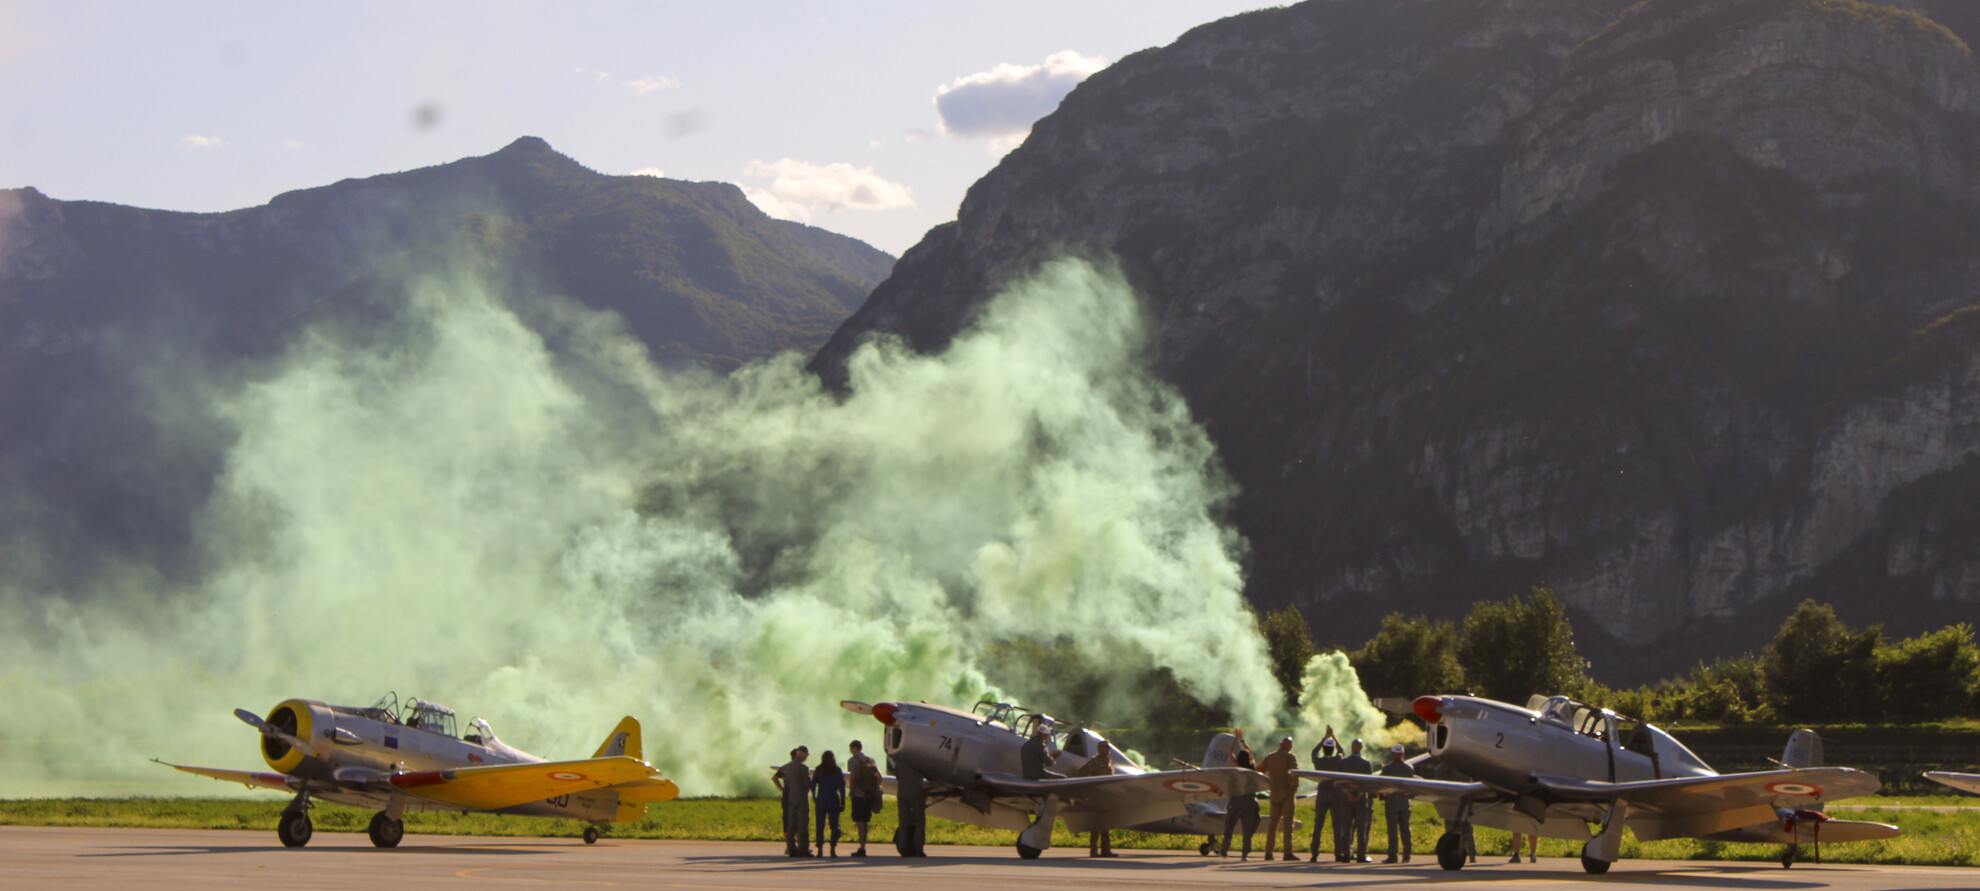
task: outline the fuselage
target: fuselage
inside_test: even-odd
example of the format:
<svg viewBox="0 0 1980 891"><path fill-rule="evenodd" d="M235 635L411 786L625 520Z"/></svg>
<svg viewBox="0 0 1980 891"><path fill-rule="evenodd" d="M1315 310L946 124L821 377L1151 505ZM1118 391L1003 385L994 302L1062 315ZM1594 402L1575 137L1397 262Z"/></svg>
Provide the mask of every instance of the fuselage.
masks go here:
<svg viewBox="0 0 1980 891"><path fill-rule="evenodd" d="M1534 775L1566 776L1611 782L1629 782L1688 776L1714 776L1717 772L1655 725L1641 723L1625 731L1615 713L1583 706L1562 697L1552 697L1529 708L1477 697L1447 696L1419 698L1415 711L1426 720L1427 748L1461 773L1503 789L1522 790Z"/></svg>
<svg viewBox="0 0 1980 891"><path fill-rule="evenodd" d="M262 755L271 768L290 777L293 789L309 788L316 797L352 805L382 809L389 804L393 793L388 779L395 773L420 772L546 760L502 743L484 721L476 720L468 734L458 737L452 711L413 699L408 708L339 706L307 699L289 699L275 706L263 719L268 723L314 748L313 755L274 737L262 737ZM501 809L497 813L561 817L585 820L610 820L617 814L617 793L598 791L568 795ZM468 811L461 806L419 798L416 786L405 804L407 810Z"/></svg>

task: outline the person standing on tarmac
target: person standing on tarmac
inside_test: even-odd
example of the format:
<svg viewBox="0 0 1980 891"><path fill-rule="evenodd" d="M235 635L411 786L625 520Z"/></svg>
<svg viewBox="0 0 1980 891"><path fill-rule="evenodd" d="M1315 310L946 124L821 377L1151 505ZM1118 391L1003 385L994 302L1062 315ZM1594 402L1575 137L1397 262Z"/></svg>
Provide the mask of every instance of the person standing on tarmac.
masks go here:
<svg viewBox="0 0 1980 891"><path fill-rule="evenodd" d="M1368 793L1343 789L1343 796L1347 801L1355 850L1352 856L1352 862L1367 863L1372 862L1367 853L1373 810L1373 799ZM1362 754L1364 746L1362 739L1352 740L1350 754L1342 760L1341 770L1346 773L1373 774L1373 767Z"/></svg>
<svg viewBox="0 0 1980 891"><path fill-rule="evenodd" d="M1223 838L1219 856L1227 858L1234 829L1241 828L1243 839L1241 860L1247 860L1252 846L1252 839L1259 826L1260 810L1255 795L1248 793L1227 799ZM1240 748L1232 757L1232 766L1242 769L1256 769L1251 751L1247 748Z"/></svg>
<svg viewBox="0 0 1980 891"><path fill-rule="evenodd" d="M1111 760L1111 748L1103 743L1098 745L1098 750L1076 771L1075 776L1082 777L1113 775L1114 771ZM1089 835L1089 857L1109 858L1118 856L1111 851L1111 830L1093 830ZM1097 740L1089 740L1089 744L1097 743Z"/></svg>
<svg viewBox="0 0 1980 891"><path fill-rule="evenodd" d="M1321 849L1322 832L1330 816L1335 816L1333 834L1333 849L1335 862L1345 862L1349 848L1346 820L1335 813L1344 800L1337 784L1330 781L1321 781L1315 802L1315 814L1309 862L1316 862ZM1332 728L1328 726L1324 737L1311 754L1312 770L1337 772L1341 770L1342 759L1338 750L1338 742L1333 733Z"/></svg>
<svg viewBox="0 0 1980 891"><path fill-rule="evenodd" d="M810 802L810 770L803 764L808 755L808 749L802 745L792 751L792 760L778 769L772 779L783 795L785 837L787 844L787 857L811 857L808 814Z"/></svg>
<svg viewBox="0 0 1980 891"><path fill-rule="evenodd" d="M1391 792L1383 796L1384 811L1388 834L1388 856L1384 863L1398 863L1398 853L1402 863L1410 862L1412 850L1411 820L1411 798L1407 793ZM1417 776L1414 768L1404 759L1405 749L1400 743L1390 747L1390 757L1379 772L1384 777L1411 778Z"/></svg>
<svg viewBox="0 0 1980 891"><path fill-rule="evenodd" d="M874 759L864 754L861 741L855 740L848 745L851 753L847 760L850 790L848 795L852 820L857 830L859 848L849 856L867 857L866 848L870 819L881 810L884 802L881 773Z"/></svg>
<svg viewBox="0 0 1980 891"><path fill-rule="evenodd" d="M1283 738L1276 750L1263 758L1258 768L1267 775L1270 793L1269 812L1266 816L1266 834L1263 854L1267 861L1272 861L1275 837L1282 830L1284 841L1284 861L1296 860L1292 836L1299 778L1292 773L1298 766L1297 757L1292 752L1293 739L1289 736Z"/></svg>
<svg viewBox="0 0 1980 891"><path fill-rule="evenodd" d="M845 776L837 765L834 753L828 750L822 754L820 764L813 774L812 790L815 806L817 851L826 853L828 842L826 833L828 822L830 827L829 856L836 858L836 845L840 837L839 817L844 808Z"/></svg>

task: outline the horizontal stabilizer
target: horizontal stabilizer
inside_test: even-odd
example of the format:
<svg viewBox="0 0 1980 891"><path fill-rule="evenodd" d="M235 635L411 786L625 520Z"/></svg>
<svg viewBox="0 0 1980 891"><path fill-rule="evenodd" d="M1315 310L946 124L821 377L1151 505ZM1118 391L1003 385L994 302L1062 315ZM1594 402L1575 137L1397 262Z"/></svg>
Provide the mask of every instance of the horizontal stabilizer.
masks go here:
<svg viewBox="0 0 1980 891"><path fill-rule="evenodd" d="M1980 774L1970 774L1951 772L1935 771L1925 773L1924 776L1935 781L1953 788L1972 793L1980 794Z"/></svg>

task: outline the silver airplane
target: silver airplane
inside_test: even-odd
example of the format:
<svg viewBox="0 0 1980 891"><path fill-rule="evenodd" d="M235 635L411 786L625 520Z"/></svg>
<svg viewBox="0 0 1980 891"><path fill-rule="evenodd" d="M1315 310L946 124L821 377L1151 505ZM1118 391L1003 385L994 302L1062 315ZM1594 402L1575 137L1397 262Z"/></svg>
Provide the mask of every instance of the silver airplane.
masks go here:
<svg viewBox="0 0 1980 891"><path fill-rule="evenodd" d="M1301 771L1298 775L1378 793L1401 792L1432 801L1449 828L1435 846L1439 864L1446 870L1459 870L1465 862L1458 829L1468 823L1554 838L1586 839L1580 858L1587 873L1604 874L1618 857L1625 826L1642 841L1684 837L1787 845L1782 866L1792 865L1802 845L1896 837L1900 830L1887 824L1830 819L1818 809L1822 802L1875 793L1881 786L1875 777L1853 768L1821 767L1821 739L1811 730L1793 733L1776 770L1720 775L1663 730L1641 721L1627 731L1614 711L1592 708L1563 697L1534 696L1525 707L1469 696L1425 696L1413 701L1413 711L1426 722L1429 751L1472 780L1460 781Z"/></svg>
<svg viewBox="0 0 1980 891"><path fill-rule="evenodd" d="M1023 859L1035 859L1050 846L1054 820L1063 819L1070 830L1077 833L1129 828L1208 834L1208 822L1192 820L1192 807L1267 789L1266 777L1259 772L1226 766L1155 772L1147 771L1095 732L1060 730L1051 717L999 703L979 702L973 713L920 702L885 702L872 705L844 700L843 708L873 717L884 725L884 750L897 773L886 785L902 803L903 823L918 803L925 802L926 814L975 825L1019 832L1015 848ZM1023 774L1021 749L1037 729L1047 730L1058 754L1048 767L1059 776L1028 780ZM1107 748L1114 767L1113 775L1070 777L1102 748ZM921 855L921 840L906 830L896 844L905 856Z"/></svg>
<svg viewBox="0 0 1980 891"><path fill-rule="evenodd" d="M641 732L637 720L625 716L590 759L550 762L501 742L484 719L475 719L465 737L458 734L453 710L415 698L402 704L390 693L368 709L301 699L284 700L263 717L238 708L235 716L261 733L260 751L273 773L161 763L186 772L246 785L296 793L278 821L277 836L288 848L306 845L314 833L308 813L312 797L379 811L367 829L374 846L395 848L404 835L403 816L407 811L487 812L567 818L587 822L583 841L595 844L600 825L642 819L648 803L673 800L679 789L641 759Z"/></svg>

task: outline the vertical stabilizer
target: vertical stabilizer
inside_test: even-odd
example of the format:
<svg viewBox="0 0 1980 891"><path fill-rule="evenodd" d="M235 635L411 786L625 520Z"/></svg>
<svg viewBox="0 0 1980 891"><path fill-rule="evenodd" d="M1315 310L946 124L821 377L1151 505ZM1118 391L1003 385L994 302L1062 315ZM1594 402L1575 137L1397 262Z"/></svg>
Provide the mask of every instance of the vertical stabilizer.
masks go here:
<svg viewBox="0 0 1980 891"><path fill-rule="evenodd" d="M630 716L625 716L592 757L597 758L617 756L626 756L638 760L643 758L640 726L637 720Z"/></svg>
<svg viewBox="0 0 1980 891"><path fill-rule="evenodd" d="M1802 729L1791 734L1782 756L1781 763L1790 768L1803 768L1820 767L1823 763L1823 747L1819 736L1814 730Z"/></svg>
<svg viewBox="0 0 1980 891"><path fill-rule="evenodd" d="M1232 754L1235 744L1235 737L1229 733L1218 733L1212 738L1205 752L1201 766L1206 769L1213 768L1222 768L1232 766Z"/></svg>

